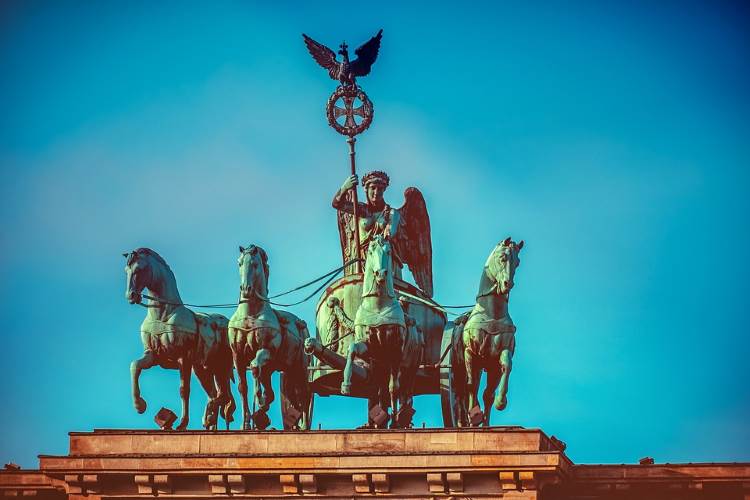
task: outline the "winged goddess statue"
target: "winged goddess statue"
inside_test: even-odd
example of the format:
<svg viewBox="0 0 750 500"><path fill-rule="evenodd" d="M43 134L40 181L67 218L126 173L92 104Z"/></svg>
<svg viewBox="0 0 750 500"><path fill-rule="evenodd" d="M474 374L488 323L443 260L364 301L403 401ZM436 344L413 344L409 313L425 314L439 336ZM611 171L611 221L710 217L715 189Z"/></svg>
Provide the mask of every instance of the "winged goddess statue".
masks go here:
<svg viewBox="0 0 750 500"><path fill-rule="evenodd" d="M304 41L310 53L318 64L328 70L330 76L333 80L337 80L345 87L356 87L356 77L367 76L378 55L382 36L382 28L375 36L354 51L358 58L353 61L349 60L348 46L344 41L341 45L338 54L342 56L342 61L338 61L336 53L331 49L324 45L303 34Z"/></svg>
<svg viewBox="0 0 750 500"><path fill-rule="evenodd" d="M408 266L418 287L430 298L433 294L432 271L432 252L430 222L424 198L421 192L415 187L408 187L404 192L405 204L397 209L393 208L384 201L383 194L389 184L389 177L384 171L374 171L366 174L361 180L366 196L366 203L358 203L358 210L360 245L360 258L364 259L370 242L378 235L388 238L392 243L393 270L397 278L401 278L401 270L404 264ZM356 231L354 224L353 202L349 196L357 186L358 177L352 174L345 181L334 197L332 204L338 211L338 222L343 262L349 261L357 256ZM344 273L349 274L356 272L354 266L349 266Z"/></svg>

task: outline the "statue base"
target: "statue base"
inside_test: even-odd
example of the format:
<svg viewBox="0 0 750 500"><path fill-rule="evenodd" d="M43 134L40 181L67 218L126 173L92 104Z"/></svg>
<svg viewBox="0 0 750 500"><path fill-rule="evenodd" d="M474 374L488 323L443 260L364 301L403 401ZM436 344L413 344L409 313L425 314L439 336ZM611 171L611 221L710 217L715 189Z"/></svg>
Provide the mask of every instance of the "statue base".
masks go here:
<svg viewBox="0 0 750 500"><path fill-rule="evenodd" d="M539 430L516 427L450 429L291 431L226 431L222 432L105 430L70 433L70 453L65 456L40 455L40 470L9 470L0 472L0 495L35 496L40 499L165 498L258 498L271 499L297 497L346 498L376 496L386 498L487 498L506 499L622 498L624 492L636 498L651 498L650 493L662 491L677 498L742 498L750 483L750 464L721 464L575 465L565 456L563 443ZM735 493L739 496L715 496L719 493Z"/></svg>

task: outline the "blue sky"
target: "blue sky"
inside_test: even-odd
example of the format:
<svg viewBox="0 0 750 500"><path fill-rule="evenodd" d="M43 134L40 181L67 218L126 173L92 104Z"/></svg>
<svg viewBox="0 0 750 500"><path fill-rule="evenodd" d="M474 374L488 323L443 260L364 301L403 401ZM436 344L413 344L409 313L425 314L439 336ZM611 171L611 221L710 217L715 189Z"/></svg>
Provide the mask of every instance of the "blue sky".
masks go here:
<svg viewBox="0 0 750 500"><path fill-rule="evenodd" d="M323 107L335 84L307 55L300 32L334 47L344 38L353 47L383 27L383 48L371 75L360 81L375 105L375 121L357 143L360 172L381 168L392 175L387 200L399 207L405 186L422 189L432 218L436 299L444 303L472 302L484 259L497 241L509 235L526 241L509 309L519 330L507 411L493 413L493 424L537 427L568 442L568 454L576 463L633 462L646 454L661 462L750 461L748 284L750 128L748 8L737 2L629 2L473 3L469 6L395 3L268 6L244 2L180 3L4 2L0 8L0 209L4 227L0 235L0 305L3 345L0 459L34 467L37 453L66 454L68 431L107 427L153 428L152 415L162 405L178 408L177 373L154 369L142 374L142 390L150 405L145 416L134 413L129 395L129 363L142 352L138 331L143 309L126 304L122 252L144 245L159 251L175 271L183 300L196 303L227 302L238 296L237 245L256 242L270 253L271 291L283 291L335 267L340 261L335 216L329 201L348 172L347 144L326 125ZM315 418L325 428L352 428L365 421L364 401L335 397L317 399ZM418 398L416 423L440 425L439 400L430 396ZM204 399L194 384L191 427L198 428ZM291 309L313 325L312 302Z"/></svg>

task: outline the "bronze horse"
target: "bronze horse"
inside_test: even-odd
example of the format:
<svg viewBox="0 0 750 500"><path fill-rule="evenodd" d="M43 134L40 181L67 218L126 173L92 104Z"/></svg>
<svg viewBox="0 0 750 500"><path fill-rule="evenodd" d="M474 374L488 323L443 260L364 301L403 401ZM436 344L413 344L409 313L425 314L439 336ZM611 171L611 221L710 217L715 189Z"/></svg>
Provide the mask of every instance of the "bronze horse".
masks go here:
<svg viewBox="0 0 750 500"><path fill-rule="evenodd" d="M144 347L144 356L131 363L132 393L135 408L140 414L146 410L146 401L141 397L139 379L141 371L157 365L170 369L178 369L180 373L180 395L182 403L182 413L177 429L182 431L188 426L191 370L193 370L209 398L203 417L203 424L206 429L215 429L219 413L223 414L228 429L236 405L229 386L232 379L232 358L227 337L227 317L215 314L196 313L184 306L177 288L175 276L163 258L153 250L146 248L140 248L125 254L127 282L126 297L131 304L141 304L143 290L148 289L153 296L145 306L148 310L141 326L141 336Z"/></svg>
<svg viewBox="0 0 750 500"><path fill-rule="evenodd" d="M369 361L375 388L370 398L369 405L371 409L378 405L386 413L391 406L396 407L400 391L399 387L403 350L407 336L405 315L401 305L396 297L393 281L393 262L390 242L378 234L369 244L366 257L361 300L354 319L355 341L350 345L341 386L341 394L346 395L351 394L351 384L354 359L358 358ZM381 428L387 425L387 419L380 422L369 422L376 427Z"/></svg>
<svg viewBox="0 0 750 500"><path fill-rule="evenodd" d="M301 418L300 423L284 421L285 428L299 427L304 430L309 429L311 422L310 405L311 399L307 370L309 359L303 348L304 340L309 336L306 323L293 314L273 309L267 299L269 270L267 254L260 246L251 245L246 248L239 246L240 255L238 261L240 276L240 302L229 323L229 340L238 376L238 386L243 402L243 429L250 429L254 422L256 428L264 429L268 424L267 412L275 397L271 384L271 376L274 371L281 371L283 376L282 391ZM257 412L250 412L246 376L248 364L254 377L254 401L258 406Z"/></svg>
<svg viewBox="0 0 750 500"><path fill-rule="evenodd" d="M462 426L469 425L489 425L492 404L498 410L503 410L507 405L508 382L515 348L515 327L508 311L509 294L514 285L515 270L520 263L519 254L524 245L523 240L516 244L509 237L495 246L484 266L474 307L471 312L457 319L454 329L452 343L452 365L455 369L454 386L458 401L458 424ZM484 407L480 416L477 412L478 404L478 388L482 369L487 373L486 387L483 394Z"/></svg>

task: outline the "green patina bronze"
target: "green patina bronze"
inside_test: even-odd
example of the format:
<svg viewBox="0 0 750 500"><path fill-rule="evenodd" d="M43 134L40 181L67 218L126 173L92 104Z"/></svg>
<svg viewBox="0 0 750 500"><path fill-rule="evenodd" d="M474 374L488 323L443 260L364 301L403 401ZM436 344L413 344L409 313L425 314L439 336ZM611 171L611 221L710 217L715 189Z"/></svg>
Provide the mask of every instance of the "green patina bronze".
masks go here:
<svg viewBox="0 0 750 500"><path fill-rule="evenodd" d="M283 294L290 293L328 278L324 285L293 305L302 303L325 287L315 307L315 335L310 337L306 323L292 313L274 309L268 295L269 266L267 253L255 244L239 250L240 296L231 319L215 314L194 313L181 302L173 273L157 253L143 247L127 254L128 301L136 304L148 298L146 318L141 327L145 355L132 363L133 404L140 413L147 409L138 384L140 371L155 365L181 370L182 417L177 429L187 428L190 370L195 372L209 396L203 419L204 427L213 429L220 414L229 425L235 406L229 385L235 368L243 404L243 429L265 429L270 423L267 413L275 397L271 384L272 372L281 372L281 408L285 429L310 429L314 394L355 396L369 399L368 427L411 427L414 394L440 394L445 427L489 424L491 407L501 410L507 406L508 383L515 344L515 327L508 312L508 301L523 244L507 239L496 245L484 266L474 307L451 323L446 323L446 308L433 300L431 224L423 194L415 187L407 188L401 208L392 208L383 197L391 179L384 171L373 171L363 175L364 202L358 202L354 138L371 126L373 106L355 79L367 75L377 56L382 32L356 50L359 59L349 62L346 44L341 44L341 62L332 50L306 36L304 40L314 59L340 84L326 106L329 124L348 139L351 172L333 197L332 206L336 208L344 275L331 283L341 268ZM479 407L477 393L481 371L487 373L487 387L483 395L484 410ZM251 412L246 372L249 367L254 380ZM403 281L402 267L410 269L416 285ZM147 288L155 297L142 295Z"/></svg>
<svg viewBox="0 0 750 500"><path fill-rule="evenodd" d="M153 296L146 305L146 316L141 326L141 337L144 348L144 357L132 362L131 366L133 403L137 411L142 414L146 409L146 401L141 397L139 379L141 371L158 365L164 368L178 369L180 373L180 395L182 403L181 416L177 429L185 429L189 421L189 402L191 371L193 370L209 398L203 417L203 426L208 429L216 428L218 412L223 415L228 429L235 407L230 386L232 375L232 360L227 337L227 318L217 314L195 313L183 305L177 286L175 276L163 258L153 250L146 248L139 248L123 255L127 258L125 270L127 279L126 298L132 304L142 304L143 290L148 289Z"/></svg>
<svg viewBox="0 0 750 500"><path fill-rule="evenodd" d="M367 256L367 248L376 235L389 239L392 247L393 271L396 278L400 279L402 266L408 265L418 287L429 296L432 296L432 250L429 218L423 195L416 187L410 187L404 192L405 204L396 210L384 201L384 194L390 182L388 175L381 171L371 171L363 177L362 183L366 196L366 203L357 203L357 216L358 222L355 226L354 195L356 191L358 177L354 174L348 177L334 196L332 206L337 209L342 257L345 263L357 258L364 260ZM351 265L346 268L345 274L357 273L357 266ZM359 234L359 246L357 242L357 234Z"/></svg>
<svg viewBox="0 0 750 500"><path fill-rule="evenodd" d="M282 371L281 388L283 397L282 412L285 428L308 429L311 422L311 398L307 381L308 356L303 349L304 340L309 336L306 323L293 314L271 308L268 298L268 288L269 266L267 253L259 246L251 245L246 248L241 247L238 261L240 277L240 297L238 306L228 323L228 338L238 376L238 383L243 405L243 429L263 428L269 423L266 414L275 397L271 384L271 376L274 371ZM254 380L254 401L258 408L256 412L251 412L249 406L246 373L249 364Z"/></svg>
<svg viewBox="0 0 750 500"><path fill-rule="evenodd" d="M481 276L475 305L471 311L456 321L453 328L451 362L453 370L452 386L456 396L454 404L457 425L489 425L492 406L501 411L507 406L508 383L515 347L515 326L508 311L510 291L514 286L515 271L520 263L519 254L524 245L523 241L516 243L507 238L496 245L486 261ZM477 395L480 376L482 371L486 372L487 379L483 399L484 409L479 412Z"/></svg>

